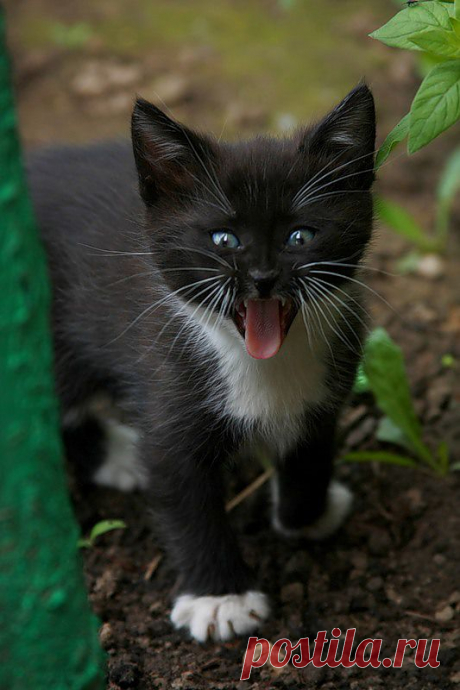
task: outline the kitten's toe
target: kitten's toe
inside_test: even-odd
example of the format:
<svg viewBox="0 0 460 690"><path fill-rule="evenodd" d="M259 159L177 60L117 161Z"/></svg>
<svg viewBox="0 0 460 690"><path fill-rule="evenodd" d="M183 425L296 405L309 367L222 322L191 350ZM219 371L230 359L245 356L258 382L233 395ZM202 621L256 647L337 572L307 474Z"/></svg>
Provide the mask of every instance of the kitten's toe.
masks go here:
<svg viewBox="0 0 460 690"><path fill-rule="evenodd" d="M353 494L347 487L339 482L334 480L330 484L327 491L326 508L323 514L314 522L298 530L285 527L279 519L275 511L273 515L273 527L281 536L289 538L301 537L305 537L312 540L320 540L328 538L338 530L341 526L350 512L353 499Z"/></svg>
<svg viewBox="0 0 460 690"><path fill-rule="evenodd" d="M130 427L106 418L103 422L106 435L107 447L105 460L93 475L93 481L97 484L114 488L126 492L132 491L136 489L145 489L147 485L147 475L140 465L137 454L138 432Z"/></svg>
<svg viewBox="0 0 460 690"><path fill-rule="evenodd" d="M266 595L257 591L249 591L243 594L232 594L220 596L206 596L196 597L192 595L182 595L176 600L171 615L171 620L176 628L188 628L193 638L200 642L204 642L208 639L219 641L229 640L236 635L242 635L250 633L257 628L269 616L269 607Z"/></svg>

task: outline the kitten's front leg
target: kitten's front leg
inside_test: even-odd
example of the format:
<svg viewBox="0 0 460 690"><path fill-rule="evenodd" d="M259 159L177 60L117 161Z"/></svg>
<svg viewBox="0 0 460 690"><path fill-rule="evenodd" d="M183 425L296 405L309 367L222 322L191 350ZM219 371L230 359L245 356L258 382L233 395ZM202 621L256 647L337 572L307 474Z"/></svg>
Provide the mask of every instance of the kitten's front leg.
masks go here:
<svg viewBox="0 0 460 690"><path fill-rule="evenodd" d="M296 447L277 463L277 469L272 485L273 507L273 527L281 535L287 537L305 536L315 540L327 538L339 528L349 513L352 501L352 494L345 486L332 478L335 449L335 438L336 416L332 413L323 413L322 417L311 417L308 421L308 433Z"/></svg>
<svg viewBox="0 0 460 690"><path fill-rule="evenodd" d="M219 458L195 455L190 449L187 454L177 452L168 457L158 458L158 449L147 446L144 450L150 457L150 477L152 505L166 550L178 573L178 594L170 617L175 627L187 629L196 640L203 642L209 638L216 640L228 640L236 634L248 634L258 627L270 612L265 594L254 589L253 576L241 555L225 511L224 494Z"/></svg>

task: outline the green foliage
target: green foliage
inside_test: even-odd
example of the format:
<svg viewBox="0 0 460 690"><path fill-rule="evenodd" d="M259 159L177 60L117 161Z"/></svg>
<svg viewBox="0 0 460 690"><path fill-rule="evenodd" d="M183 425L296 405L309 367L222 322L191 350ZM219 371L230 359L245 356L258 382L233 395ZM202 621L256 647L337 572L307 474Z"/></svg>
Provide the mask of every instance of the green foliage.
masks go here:
<svg viewBox="0 0 460 690"><path fill-rule="evenodd" d="M408 152L413 153L419 150L460 119L460 0L450 3L439 0L429 0L406 8L399 12L386 24L372 33L371 37L379 40L389 46L414 51L422 51L434 58L436 62L426 75L413 101L410 111L387 137L377 158L377 168L381 165L394 147L408 135Z"/></svg>
<svg viewBox="0 0 460 690"><path fill-rule="evenodd" d="M436 213L436 223L433 231L429 232L419 224L415 218L410 213L397 203L381 198L377 200L376 207L378 217L389 227L409 241L422 253L437 252L442 252L446 247L450 217L455 196L460 189L460 148L455 150L448 159L440 178L436 193L437 208ZM419 256L410 255L415 259L412 266L416 267ZM410 271L410 262L406 269Z"/></svg>
<svg viewBox="0 0 460 690"><path fill-rule="evenodd" d="M408 136L410 124L410 115L408 112L393 129L385 139L376 156L375 166L377 170L387 159L395 147Z"/></svg>
<svg viewBox="0 0 460 690"><path fill-rule="evenodd" d="M70 49L80 48L85 45L92 37L94 32L90 25L82 22L71 25L67 25L56 21L51 27L51 38L53 42L59 46Z"/></svg>
<svg viewBox="0 0 460 690"><path fill-rule="evenodd" d="M413 153L425 146L444 131L456 123L460 118L460 59L448 61L435 66L424 79L412 103L410 114L410 125L408 147L409 153ZM456 39L460 49L460 38Z"/></svg>
<svg viewBox="0 0 460 690"><path fill-rule="evenodd" d="M376 461L410 467L426 466L437 474L444 475L449 471L449 456L446 444L442 443L434 454L423 441L422 428L414 409L402 351L383 328L377 328L371 334L366 343L362 368L358 381L358 391L362 391L364 384L374 395L377 405L385 415L380 423L377 434L379 440L399 446L416 458L416 460L392 452L370 451L348 453L342 460L350 462Z"/></svg>
<svg viewBox="0 0 460 690"><path fill-rule="evenodd" d="M455 368L457 365L457 361L453 355L449 353L447 353L442 356L441 361L442 366L449 369L451 368Z"/></svg>
<svg viewBox="0 0 460 690"><path fill-rule="evenodd" d="M460 189L460 148L457 148L449 158L441 176L437 189L437 210L436 233L440 241L445 242L447 235L451 210L455 196Z"/></svg>
<svg viewBox="0 0 460 690"><path fill-rule="evenodd" d="M83 548L89 548L93 547L97 538L103 534L118 529L124 529L127 527L124 521L120 520L103 520L94 525L88 537L79 539L77 543L78 547Z"/></svg>
<svg viewBox="0 0 460 690"><path fill-rule="evenodd" d="M419 249L424 252L431 252L436 251L440 248L439 244L436 240L429 237L424 229L408 211L397 203L385 199L379 198L377 201L376 208L379 219L398 233L415 245Z"/></svg>

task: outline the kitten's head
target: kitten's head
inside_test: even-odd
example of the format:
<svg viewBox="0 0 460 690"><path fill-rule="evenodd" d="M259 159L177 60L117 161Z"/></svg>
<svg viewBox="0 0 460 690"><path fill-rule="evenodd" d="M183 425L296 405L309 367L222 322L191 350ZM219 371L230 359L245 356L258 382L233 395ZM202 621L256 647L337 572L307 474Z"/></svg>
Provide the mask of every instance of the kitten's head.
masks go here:
<svg viewBox="0 0 460 690"><path fill-rule="evenodd" d="M277 353L298 311L313 301L323 299L332 286L339 287L351 278L370 238L372 225L372 202L370 190L374 177L375 113L372 94L364 84L355 89L319 123L284 139L261 137L237 143L224 143L189 130L146 101L138 99L133 113L132 136L141 194L146 206L147 232L155 261L170 289L195 309L196 318L206 319L213 311L220 319L231 318L246 343L247 352L254 357L265 359Z"/></svg>

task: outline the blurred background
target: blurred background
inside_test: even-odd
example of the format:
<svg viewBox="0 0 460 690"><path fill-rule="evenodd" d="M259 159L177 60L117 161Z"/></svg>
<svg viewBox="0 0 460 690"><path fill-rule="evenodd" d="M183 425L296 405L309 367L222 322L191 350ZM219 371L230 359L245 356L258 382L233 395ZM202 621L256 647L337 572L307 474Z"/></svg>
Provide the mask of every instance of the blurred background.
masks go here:
<svg viewBox="0 0 460 690"><path fill-rule="evenodd" d="M60 142L83 142L105 137L128 136L131 109L135 93L169 108L174 116L192 127L212 131L217 137L232 138L267 131L278 135L328 112L363 76L373 90L378 106L378 144L409 109L427 66L418 55L384 46L367 35L385 23L404 3L385 0L5 0L21 131L26 148ZM265 509L249 501L234 511L244 550L274 601L277 611L266 633L272 641L284 636L295 639L317 629L330 629L345 619L359 628L359 639L382 636L392 644L395 635L418 639L443 634L444 657L438 674L412 669L391 676L391 688L447 688L460 681L458 650L460 527L458 515L458 471L443 479L403 468L366 464L345 466L339 471L356 490L357 508L334 548L318 546L294 550L272 538ZM99 489L75 490L74 498L84 532L103 518L124 518L130 529L105 536L102 546L85 554L92 602L104 622L100 638L110 653L110 688L237 688L242 652L238 642L197 651L167 623L171 574L161 565L145 517L135 500ZM379 221L368 265L391 273L368 272L366 280L393 308L372 293L370 308L376 324L385 326L404 352L416 410L431 448L445 441L454 463L460 461L460 261L459 198L454 201L447 244L440 253L423 256L401 235ZM458 125L410 158L402 145L379 171L377 189L382 198L399 203L427 233L436 221L436 189L447 159L460 140ZM355 399L344 420L345 450L382 448L376 434L381 414L370 400ZM267 668L260 674L269 683L250 687L303 688L293 670L286 670L271 686ZM349 687L349 677L340 670L316 669L326 688ZM375 688L384 682L374 677Z"/></svg>
<svg viewBox="0 0 460 690"><path fill-rule="evenodd" d="M366 37L394 13L396 5L390 0L326 0L319 2L304 0L106 0L7 0L11 45L15 61L22 126L26 143L34 145L52 140L79 140L125 133L134 92L157 102L164 100L177 116L196 126L229 137L268 129L277 133L325 112L364 76L376 92L382 131L400 116L417 80L409 58Z"/></svg>

